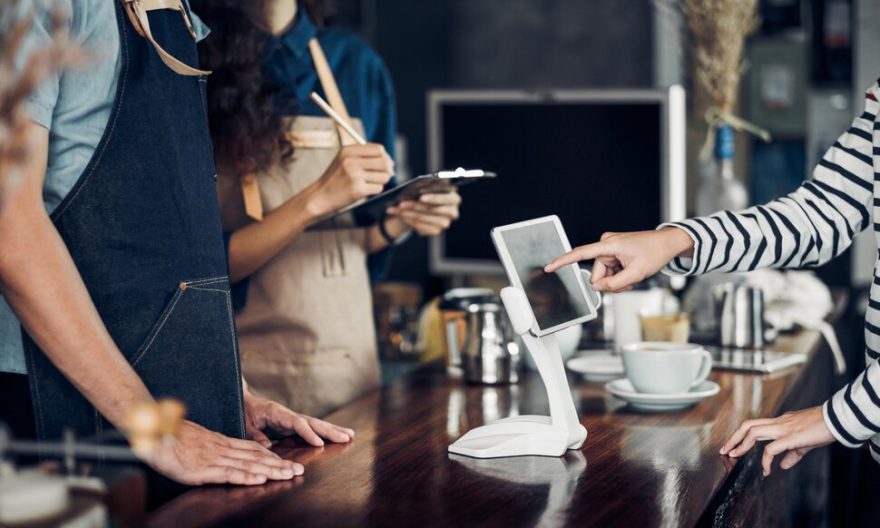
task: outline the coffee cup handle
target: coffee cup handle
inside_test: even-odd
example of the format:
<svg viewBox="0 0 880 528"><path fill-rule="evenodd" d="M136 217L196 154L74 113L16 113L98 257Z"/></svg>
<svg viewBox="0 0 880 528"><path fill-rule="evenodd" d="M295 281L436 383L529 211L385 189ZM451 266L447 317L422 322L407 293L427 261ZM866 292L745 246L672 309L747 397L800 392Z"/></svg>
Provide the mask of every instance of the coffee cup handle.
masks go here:
<svg viewBox="0 0 880 528"><path fill-rule="evenodd" d="M690 388L692 389L696 387L706 380L710 373L712 368L713 362L712 354L708 350L703 349L702 351L703 359L700 370L694 382Z"/></svg>

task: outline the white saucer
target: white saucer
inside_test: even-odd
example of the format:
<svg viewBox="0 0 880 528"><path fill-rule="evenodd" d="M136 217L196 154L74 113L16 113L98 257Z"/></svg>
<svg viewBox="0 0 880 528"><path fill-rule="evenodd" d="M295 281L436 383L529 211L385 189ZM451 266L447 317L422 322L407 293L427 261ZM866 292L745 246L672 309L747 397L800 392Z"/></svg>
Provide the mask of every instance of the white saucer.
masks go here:
<svg viewBox="0 0 880 528"><path fill-rule="evenodd" d="M619 378L624 375L624 369L621 357L608 350L597 350L587 352L582 355L579 355L567 361L566 365L569 370L578 374L586 381L599 382L607 382Z"/></svg>
<svg viewBox="0 0 880 528"><path fill-rule="evenodd" d="M622 378L606 383L605 387L607 391L617 398L626 402L635 409L650 411L670 411L684 409L718 393L720 389L719 385L712 381L706 380L690 391L685 393L671 394L650 394L637 392L627 378Z"/></svg>

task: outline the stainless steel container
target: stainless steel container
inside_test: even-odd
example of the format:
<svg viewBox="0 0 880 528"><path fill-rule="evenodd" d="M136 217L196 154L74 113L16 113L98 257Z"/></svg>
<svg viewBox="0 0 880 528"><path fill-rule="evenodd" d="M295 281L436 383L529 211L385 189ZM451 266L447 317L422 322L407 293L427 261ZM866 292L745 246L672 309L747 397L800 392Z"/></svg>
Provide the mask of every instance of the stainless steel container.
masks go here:
<svg viewBox="0 0 880 528"><path fill-rule="evenodd" d="M455 288L444 294L440 301L439 308L442 314L443 328L443 340L448 374L454 377L460 377L462 373L462 351L467 334L468 320L468 307L473 304L478 304L492 302L496 297L492 290L481 288Z"/></svg>
<svg viewBox="0 0 880 528"><path fill-rule="evenodd" d="M514 338L511 326L502 307L496 303L471 304L467 309L468 317L467 333L462 354L463 378L469 383L494 385L499 384L517 383L520 357L520 349Z"/></svg>
<svg viewBox="0 0 880 528"><path fill-rule="evenodd" d="M719 287L716 291L716 301L718 305L720 324L721 345L742 348L753 348L758 349L764 347L764 302L763 293L760 288L729 283Z"/></svg>

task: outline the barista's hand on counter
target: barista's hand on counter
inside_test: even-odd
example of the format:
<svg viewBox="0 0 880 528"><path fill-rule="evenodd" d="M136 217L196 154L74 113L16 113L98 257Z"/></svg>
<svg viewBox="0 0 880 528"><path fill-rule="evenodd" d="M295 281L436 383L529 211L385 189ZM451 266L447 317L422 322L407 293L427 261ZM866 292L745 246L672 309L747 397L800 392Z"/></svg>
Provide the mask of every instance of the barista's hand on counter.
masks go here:
<svg viewBox="0 0 880 528"><path fill-rule="evenodd" d="M784 454L780 463L780 469L789 469L795 465L812 449L830 444L836 441L824 421L822 405L799 411L787 413L777 418L749 420L742 424L720 450L720 454L736 458L744 455L759 441L771 441L764 448L762 460L763 473L766 477L771 473L774 456Z"/></svg>
<svg viewBox="0 0 880 528"><path fill-rule="evenodd" d="M448 228L452 222L459 218L459 207L462 200L457 191L453 190L445 193L429 194L422 195L418 201L404 201L395 206L388 208L387 213L386 227L389 233L398 236L411 229L423 236L436 236Z"/></svg>
<svg viewBox="0 0 880 528"><path fill-rule="evenodd" d="M310 193L310 199L307 203L315 217L321 217L335 212L369 196L381 193L393 174L394 164L382 145L378 144L344 146L337 156L318 181L311 185L306 192Z"/></svg>
<svg viewBox="0 0 880 528"><path fill-rule="evenodd" d="M288 480L303 473L303 466L283 459L257 443L252 441L231 438L204 428L192 422L182 421L174 443L159 445L147 463L157 471L178 482L189 485L216 484L261 485L268 480Z"/></svg>
<svg viewBox="0 0 880 528"><path fill-rule="evenodd" d="M244 406L245 410L247 434L249 438L267 447L271 446L271 442L264 430L283 435L298 435L310 445L318 447L324 445L324 439L337 443L347 443L356 435L352 429L337 426L321 420L294 412L280 404L260 397L255 396L246 390L244 394Z"/></svg>
<svg viewBox="0 0 880 528"><path fill-rule="evenodd" d="M680 256L689 256L693 250L693 241L687 233L677 228L665 228L660 230L623 233L604 233L599 242L578 247L567 253L558 257L544 269L547 273L552 272L563 266L585 260L594 260L591 276L592 287L597 291L617 292L626 290L641 281L657 273L674 258Z"/></svg>

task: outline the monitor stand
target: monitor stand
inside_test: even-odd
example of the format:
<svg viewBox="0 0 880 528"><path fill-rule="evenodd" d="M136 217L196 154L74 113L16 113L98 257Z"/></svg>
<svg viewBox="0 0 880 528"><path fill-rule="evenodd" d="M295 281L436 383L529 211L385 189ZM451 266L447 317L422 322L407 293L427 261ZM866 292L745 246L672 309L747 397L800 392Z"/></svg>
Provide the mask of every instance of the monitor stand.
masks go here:
<svg viewBox="0 0 880 528"><path fill-rule="evenodd" d="M531 333L534 315L524 292L516 287L505 287L500 294L515 332L522 338L537 367L546 389L550 408L550 416L531 415L510 417L471 430L449 446L448 452L478 458L491 458L534 455L559 457L569 449L579 449L587 437L587 429L580 423L568 383L555 334L551 334L538 338Z"/></svg>

